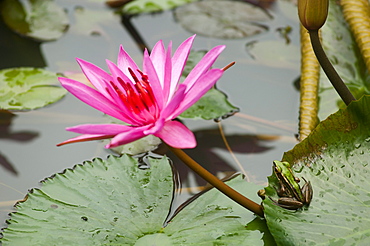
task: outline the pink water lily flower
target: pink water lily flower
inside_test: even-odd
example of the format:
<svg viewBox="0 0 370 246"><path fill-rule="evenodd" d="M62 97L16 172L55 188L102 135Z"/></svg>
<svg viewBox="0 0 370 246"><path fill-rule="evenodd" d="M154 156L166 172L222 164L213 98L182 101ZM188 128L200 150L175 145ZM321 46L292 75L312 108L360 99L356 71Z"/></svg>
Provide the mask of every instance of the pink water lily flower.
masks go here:
<svg viewBox="0 0 370 246"><path fill-rule="evenodd" d="M67 128L67 130L81 135L58 144L58 146L70 143L112 138L106 149L129 143L151 134L157 137L174 148L193 148L197 145L194 135L184 124L173 120L191 106L209 90L223 74L223 69L211 69L211 67L225 46L217 46L210 50L194 68L182 83L180 78L189 55L195 35L182 42L172 57L171 52L171 41L166 50L162 41L157 42L150 54L147 50L144 51L143 66L141 71L121 45L116 65L110 61L106 61L110 74L100 68L82 59L76 59L83 72L94 88L88 86L80 82L71 79L60 77L59 81L68 91L85 103L104 113L120 120L127 124L85 124Z"/></svg>

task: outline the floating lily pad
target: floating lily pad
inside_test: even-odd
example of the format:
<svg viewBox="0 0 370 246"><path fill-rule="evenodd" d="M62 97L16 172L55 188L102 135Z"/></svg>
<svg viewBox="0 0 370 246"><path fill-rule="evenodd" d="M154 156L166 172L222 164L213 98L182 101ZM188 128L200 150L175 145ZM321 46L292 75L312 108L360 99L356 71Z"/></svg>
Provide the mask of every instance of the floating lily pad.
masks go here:
<svg viewBox="0 0 370 246"><path fill-rule="evenodd" d="M21 2L17 0L4 0L1 4L1 14L4 21L11 29L20 35L43 41L55 40L62 36L69 26L69 21L65 11L52 0L29 0Z"/></svg>
<svg viewBox="0 0 370 246"><path fill-rule="evenodd" d="M136 155L148 152L149 151L153 151L158 148L158 146L162 143L161 140L153 135L149 135L145 137L137 140L130 143L118 146L119 147L112 148L113 151L120 154L125 154ZM107 143L111 140L103 140L104 144L109 144Z"/></svg>
<svg viewBox="0 0 370 246"><path fill-rule="evenodd" d="M179 116L185 118L190 118L195 119L199 118L207 120L212 120L219 121L227 118L233 115L238 112L239 112L239 108L234 106L227 100L227 96L216 88L212 88L198 101L188 109Z"/></svg>
<svg viewBox="0 0 370 246"><path fill-rule="evenodd" d="M248 53L259 63L269 66L274 67L286 68L298 70L300 65L299 55L300 53L299 47L291 43L288 44L281 39L277 41L253 41L246 44L246 48Z"/></svg>
<svg viewBox="0 0 370 246"><path fill-rule="evenodd" d="M57 74L42 69L34 68L14 68L8 69L0 70L0 108L10 110L29 110L39 108L55 102L61 99L67 92L64 88L60 87L57 78Z"/></svg>
<svg viewBox="0 0 370 246"><path fill-rule="evenodd" d="M351 103L347 109L339 111L320 123L317 127L307 138L284 155L283 160L293 164L299 178L303 177L312 183L313 191L313 198L309 207L297 211L284 209L276 205L268 198L264 199L265 215L270 230L279 245L368 245L370 236L370 192L369 188L370 158L370 96L365 96L360 101ZM269 186L266 190L266 195L271 198L277 200L276 188L278 183L274 175L269 178Z"/></svg>
<svg viewBox="0 0 370 246"><path fill-rule="evenodd" d="M107 36L110 28L115 29L120 28L120 24L117 20L117 16L113 15L112 12L106 10L106 9L99 7L102 1L98 1L100 2L95 4L98 6L94 8L86 8L82 6L76 6L73 11L73 15L75 22L73 26L71 27L70 32L74 33L78 35L93 36L97 37L98 36ZM107 40L112 39L111 37L106 37Z"/></svg>
<svg viewBox="0 0 370 246"><path fill-rule="evenodd" d="M124 155L120 157L111 156L106 160L97 159L74 167L45 180L41 189L34 189L29 193L26 201L17 204L17 212L11 214L11 218L8 222L8 228L4 229L1 241L5 245L150 245L263 245L262 234L265 230L263 221L258 225L255 216L216 190L210 190L180 211L165 228L165 221L172 203L174 186L172 171L167 158L149 158L150 169L139 169L137 159ZM256 197L255 190L260 187L248 183L240 177L229 182L231 186L244 193L253 193ZM246 228L247 223L258 226Z"/></svg>
<svg viewBox="0 0 370 246"><path fill-rule="evenodd" d="M184 4L192 2L197 0L135 0L129 2L125 4L122 10L124 14L134 14L147 13L163 11L177 7L178 7Z"/></svg>
<svg viewBox="0 0 370 246"><path fill-rule="evenodd" d="M251 36L263 32L265 32L268 28L264 25L260 22L265 22L271 19L267 12L260 8L244 2L232 1L201 1L182 6L175 10L175 17L183 27L190 32L199 34L204 36L227 39L241 38Z"/></svg>

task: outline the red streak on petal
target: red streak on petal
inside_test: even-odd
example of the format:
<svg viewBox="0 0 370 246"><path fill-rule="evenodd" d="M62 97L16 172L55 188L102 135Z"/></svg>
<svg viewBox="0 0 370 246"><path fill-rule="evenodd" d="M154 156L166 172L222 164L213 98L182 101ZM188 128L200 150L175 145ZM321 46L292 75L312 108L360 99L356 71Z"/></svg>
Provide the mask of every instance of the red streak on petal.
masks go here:
<svg viewBox="0 0 370 246"><path fill-rule="evenodd" d="M96 140L100 140L105 139L112 138L116 135L104 135L106 136L95 137L91 137L82 139L72 140L74 139L67 140L63 142L56 145L57 147L72 143L83 142Z"/></svg>

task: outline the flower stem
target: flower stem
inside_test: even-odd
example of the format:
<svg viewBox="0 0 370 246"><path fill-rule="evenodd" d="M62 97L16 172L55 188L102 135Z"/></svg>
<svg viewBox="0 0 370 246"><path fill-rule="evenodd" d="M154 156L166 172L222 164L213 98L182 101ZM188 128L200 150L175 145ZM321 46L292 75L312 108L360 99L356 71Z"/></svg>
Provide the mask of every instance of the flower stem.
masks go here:
<svg viewBox="0 0 370 246"><path fill-rule="evenodd" d="M264 217L264 214L262 206L252 201L241 194L227 185L205 169L199 164L186 154L183 150L171 147L172 146L167 145L170 150L182 161L190 168L205 180L227 196L242 206L262 217Z"/></svg>
<svg viewBox="0 0 370 246"><path fill-rule="evenodd" d="M311 41L312 46L316 56L321 66L335 89L341 98L345 103L347 105L352 101L356 100L356 99L349 90L332 65L326 55L321 44L319 37L318 30L309 30L309 33Z"/></svg>

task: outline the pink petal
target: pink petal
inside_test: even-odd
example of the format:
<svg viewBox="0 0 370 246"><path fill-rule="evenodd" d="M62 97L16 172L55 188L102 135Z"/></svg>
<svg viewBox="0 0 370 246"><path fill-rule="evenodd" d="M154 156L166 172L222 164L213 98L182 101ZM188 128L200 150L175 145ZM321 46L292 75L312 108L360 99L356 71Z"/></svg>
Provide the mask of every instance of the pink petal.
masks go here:
<svg viewBox="0 0 370 246"><path fill-rule="evenodd" d="M225 46L216 46L207 53L201 60L192 70L184 81L183 83L189 86L187 88L191 88L193 85L199 78L203 74L208 71L215 61L222 51L224 50Z"/></svg>
<svg viewBox="0 0 370 246"><path fill-rule="evenodd" d="M67 131L69 131L82 134L95 134L102 135L100 134L111 135L116 135L125 132L129 131L134 127L130 126L117 124L82 124L84 125L80 125L66 128Z"/></svg>
<svg viewBox="0 0 370 246"><path fill-rule="evenodd" d="M144 126L142 127L132 127L129 131L121 133L115 136L107 146L106 144L106 148L110 148L129 143L137 140L147 135L143 132L146 130L151 126Z"/></svg>
<svg viewBox="0 0 370 246"><path fill-rule="evenodd" d="M155 134L154 135L160 138L167 144L175 148L194 148L196 145L196 140L194 135L192 131L189 130L186 126L181 123L177 121L167 121L162 129L162 130Z"/></svg>
<svg viewBox="0 0 370 246"><path fill-rule="evenodd" d="M72 143L83 142L96 140L100 140L110 138L114 137L113 136L107 135L94 135L84 134L86 135L77 136L79 137L72 138L61 143L57 144L58 147L64 145Z"/></svg>
<svg viewBox="0 0 370 246"><path fill-rule="evenodd" d="M127 77L132 78L131 74L129 72L128 68L131 68L137 77L140 77L140 74L136 71L139 69L137 65L127 52L124 49L122 45L120 47L119 55L118 53L117 65L118 67ZM133 81L133 79L130 80Z"/></svg>
<svg viewBox="0 0 370 246"><path fill-rule="evenodd" d="M165 74L164 70L165 64L166 55L165 57L165 50L162 39L161 40L157 42L153 48L150 54L150 60L151 60L154 67L160 83L162 88L163 88L164 74ZM145 64L143 64L143 69L145 66Z"/></svg>
<svg viewBox="0 0 370 246"><path fill-rule="evenodd" d="M168 102L168 101L172 96L174 90L176 89L177 85L177 81L173 81L173 84L171 80L172 69L171 52L172 48L172 44L170 41L166 54L165 66L164 77L164 83L163 90L164 94L165 106Z"/></svg>
<svg viewBox="0 0 370 246"><path fill-rule="evenodd" d="M212 88L212 87L222 75L224 71L220 69L213 69L211 70L210 70L205 74L200 77L194 84L192 88L186 92L185 91L185 96L183 100L181 102L179 106L175 111L170 117L175 118L191 106L201 98L208 90Z"/></svg>
<svg viewBox="0 0 370 246"><path fill-rule="evenodd" d="M100 68L93 64L78 58L76 59L81 68L83 72L87 78L96 89L104 95L109 98L110 97L108 93L106 92L105 87L106 83L110 83L108 82L112 80L112 77L106 72Z"/></svg>
<svg viewBox="0 0 370 246"><path fill-rule="evenodd" d="M165 119L170 120L175 119L171 117L174 112L179 106L180 104L183 100L185 96L186 85L180 84L179 87L175 93L175 94L169 103L163 110L161 113L161 117L162 117Z"/></svg>
<svg viewBox="0 0 370 246"><path fill-rule="evenodd" d="M125 82L129 82L133 83L131 79L128 77L126 75L118 66L109 60L106 60L106 63L111 73L112 81L117 87L123 90L122 86L121 85L117 80L118 77L122 79Z"/></svg>
<svg viewBox="0 0 370 246"><path fill-rule="evenodd" d="M160 111L163 107L164 102L163 95L163 90L161 85L156 71L154 65L151 60L147 51L144 52L143 67L143 72L148 76L150 85L156 98L157 104L159 107Z"/></svg>
<svg viewBox="0 0 370 246"><path fill-rule="evenodd" d="M98 110L104 113L121 120L127 123L131 123L124 117L123 117L122 113L118 107L103 95L99 92L92 88L77 81L73 80L67 78L59 77L59 80L64 88L65 88L72 94L79 99L85 103Z"/></svg>
<svg viewBox="0 0 370 246"><path fill-rule="evenodd" d="M153 124L152 125L151 127L144 131L144 134L147 135L155 134L156 133L162 129L164 124L165 124L165 119L161 118L160 119L156 119L158 120Z"/></svg>
<svg viewBox="0 0 370 246"><path fill-rule="evenodd" d="M177 49L174 54L172 58L172 74L171 79L172 83L176 83L179 81L184 68L187 60L196 35L193 35L183 42Z"/></svg>

